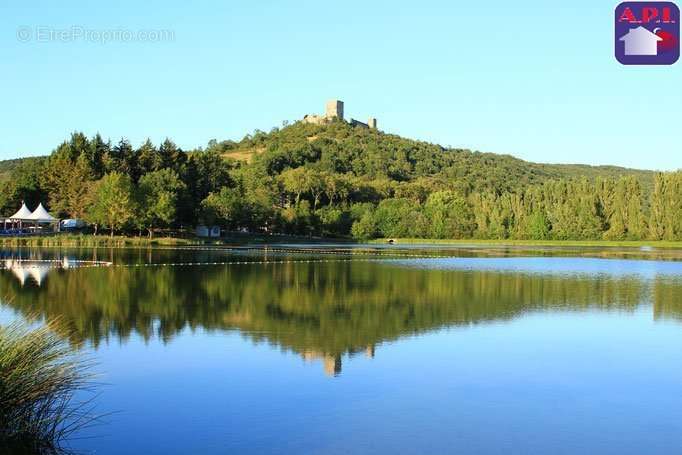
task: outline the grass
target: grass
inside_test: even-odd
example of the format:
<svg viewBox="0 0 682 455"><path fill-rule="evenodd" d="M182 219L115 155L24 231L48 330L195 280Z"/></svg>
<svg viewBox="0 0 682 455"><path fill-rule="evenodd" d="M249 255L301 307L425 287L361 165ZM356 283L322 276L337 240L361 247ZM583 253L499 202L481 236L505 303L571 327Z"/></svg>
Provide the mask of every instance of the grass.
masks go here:
<svg viewBox="0 0 682 455"><path fill-rule="evenodd" d="M95 236L91 234L59 234L47 236L0 237L0 246L9 247L131 247L164 246L213 245L257 243L269 244L286 243L321 243L330 241L337 242L348 242L348 239L323 238L287 235L274 235L251 233L247 234L232 233L221 238L201 238L155 237L151 239L145 236L140 237L99 235Z"/></svg>
<svg viewBox="0 0 682 455"><path fill-rule="evenodd" d="M464 240L446 239L393 238L394 244L431 244L454 245L511 246L574 247L628 247L639 248L644 247L661 248L682 249L682 241L611 241L603 240L587 241L541 240L512 240L508 239L500 240L494 240L468 239ZM388 238L369 240L368 243L386 243L390 240Z"/></svg>
<svg viewBox="0 0 682 455"><path fill-rule="evenodd" d="M84 247L99 247L146 246L151 245L170 246L202 244L201 240L197 239L188 239L169 237L159 237L150 239L146 237L135 237L119 236L80 234L57 234L59 235L41 236L11 237L4 237L0 238L0 246L14 247L23 246L34 247L47 246Z"/></svg>
<svg viewBox="0 0 682 455"><path fill-rule="evenodd" d="M140 237L81 234L60 234L48 236L14 237L0 237L0 246L11 247L53 247L57 246L70 247L135 247L160 246L215 245L257 243L269 244L286 243L314 243L337 242L354 242L350 239L326 238L285 235L247 234L232 233L227 236L213 239L201 238L157 237L150 239L145 236ZM646 247L676 249L682 249L682 241L617 241L597 240L591 241L539 240L513 240L509 239L499 240L466 239L462 240L448 239L392 238L396 244L472 245L489 246L570 247L626 247L637 248ZM367 240L368 244L383 244L388 242L388 238Z"/></svg>
<svg viewBox="0 0 682 455"><path fill-rule="evenodd" d="M257 148L243 148L229 151L223 154L223 157L233 159L239 161L243 161L249 163L252 161L253 157L266 151L266 147L259 147Z"/></svg>
<svg viewBox="0 0 682 455"><path fill-rule="evenodd" d="M57 323L51 322L40 328L32 329L17 323L0 327L0 453L50 454L63 453L61 442L74 431L93 422L86 404L75 404L74 395L79 391L88 389L90 377L88 371L89 365L77 357L64 339L56 335Z"/></svg>

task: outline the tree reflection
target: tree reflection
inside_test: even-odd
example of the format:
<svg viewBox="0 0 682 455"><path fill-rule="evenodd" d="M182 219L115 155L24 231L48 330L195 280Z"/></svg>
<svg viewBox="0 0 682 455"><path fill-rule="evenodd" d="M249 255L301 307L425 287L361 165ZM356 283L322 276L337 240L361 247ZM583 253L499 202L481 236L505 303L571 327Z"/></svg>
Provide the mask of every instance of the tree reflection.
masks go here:
<svg viewBox="0 0 682 455"><path fill-rule="evenodd" d="M34 280L18 280L14 271L0 270L0 284L6 304L27 317L38 315L48 318L60 317L67 329L65 333L76 347L88 342L96 346L112 337L123 341L135 332L147 340L157 336L165 342L186 328L212 330L237 329L256 342L269 343L297 353L307 360L321 359L329 375L340 373L342 356L359 354L374 355L375 346L387 341L444 327L510 319L524 313L543 310L580 311L590 309L633 311L641 304L653 304L654 317L682 319L682 281L671 278L644 280L638 277L597 275L528 274L519 272L422 270L381 263L344 262L340 263L295 263L263 265L81 268L67 270L57 269L42 277L40 287Z"/></svg>

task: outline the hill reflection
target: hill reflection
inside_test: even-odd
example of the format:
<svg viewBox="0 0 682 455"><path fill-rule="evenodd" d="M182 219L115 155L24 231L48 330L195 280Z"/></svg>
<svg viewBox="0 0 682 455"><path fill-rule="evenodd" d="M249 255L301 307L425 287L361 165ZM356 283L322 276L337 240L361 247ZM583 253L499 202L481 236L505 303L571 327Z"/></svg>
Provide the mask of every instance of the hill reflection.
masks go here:
<svg viewBox="0 0 682 455"><path fill-rule="evenodd" d="M403 336L421 333L444 327L508 320L527 312L552 310L559 311L603 310L633 312L638 306L653 304L653 317L682 319L682 280L671 276L647 279L631 276L549 274L486 270L428 270L403 267L399 264L346 262L325 264L297 263L270 265L82 268L52 270L37 280L18 279L17 270L0 270L0 293L6 305L26 316L60 317L69 330L65 334L77 347L88 341L95 346L113 337L123 341L135 332L147 340L157 337L166 342L185 328L212 330L236 329L256 342L268 343L294 352L309 360L322 359L328 374L340 373L342 356L359 354L373 356L377 345Z"/></svg>

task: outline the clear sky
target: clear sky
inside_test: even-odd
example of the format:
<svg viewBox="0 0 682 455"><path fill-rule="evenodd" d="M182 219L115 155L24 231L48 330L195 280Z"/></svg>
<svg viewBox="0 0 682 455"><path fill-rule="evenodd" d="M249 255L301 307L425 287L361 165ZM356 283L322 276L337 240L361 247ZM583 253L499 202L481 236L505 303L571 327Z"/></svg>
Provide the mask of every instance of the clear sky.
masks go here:
<svg viewBox="0 0 682 455"><path fill-rule="evenodd" d="M210 139L238 139L255 129L265 130L322 110L326 98L344 99L347 115L363 120L374 115L384 131L453 146L514 155L531 161L620 165L656 169L682 169L682 62L669 67L624 67L613 56L613 15L617 1L579 0L568 2L490 0L486 1L271 1L113 1L109 2L5 0L0 8L0 54L1 62L0 159L46 154L76 129L91 135L98 132L116 142L122 135L138 145L146 136L157 142L168 136L185 149L205 144ZM96 42L95 35L88 31L122 30L127 33L172 30L174 39ZM60 31L89 34L89 38L49 38Z"/></svg>

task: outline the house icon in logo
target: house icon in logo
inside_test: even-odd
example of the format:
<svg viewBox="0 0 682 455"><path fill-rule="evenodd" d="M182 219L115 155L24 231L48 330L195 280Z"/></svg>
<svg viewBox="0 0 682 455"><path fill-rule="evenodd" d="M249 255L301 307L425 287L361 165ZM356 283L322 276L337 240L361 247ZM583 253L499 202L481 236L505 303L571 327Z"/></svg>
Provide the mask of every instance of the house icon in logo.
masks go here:
<svg viewBox="0 0 682 455"><path fill-rule="evenodd" d="M656 34L641 26L636 28L632 29L618 40L625 43L624 55L629 56L656 56L658 53L658 42L663 41L663 39Z"/></svg>
<svg viewBox="0 0 682 455"><path fill-rule="evenodd" d="M672 65L678 61L680 54L680 9L672 1L643 1L627 1L618 5L615 10L614 45L614 52L617 61L624 65Z"/></svg>

